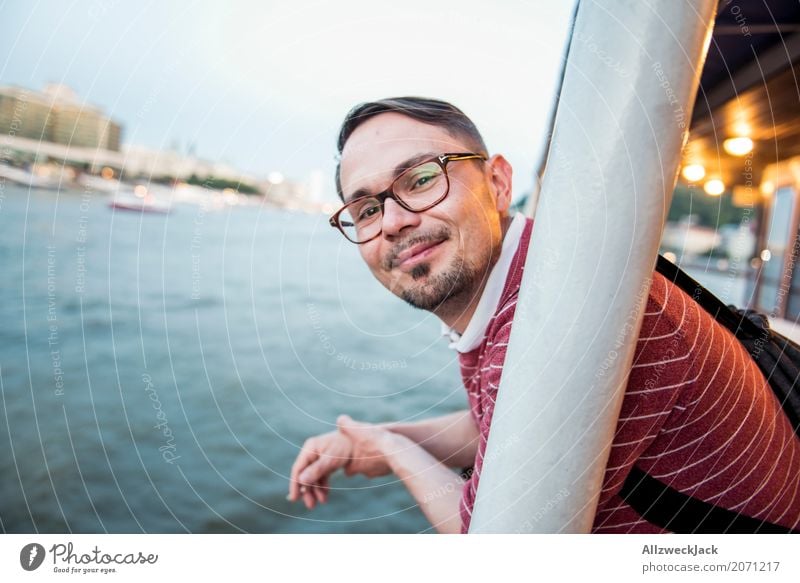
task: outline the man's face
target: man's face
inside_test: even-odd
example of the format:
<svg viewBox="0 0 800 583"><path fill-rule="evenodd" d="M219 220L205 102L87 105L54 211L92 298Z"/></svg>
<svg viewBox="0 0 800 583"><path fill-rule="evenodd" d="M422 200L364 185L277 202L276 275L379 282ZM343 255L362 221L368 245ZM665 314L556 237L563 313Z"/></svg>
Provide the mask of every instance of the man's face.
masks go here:
<svg viewBox="0 0 800 583"><path fill-rule="evenodd" d="M357 247L376 278L389 290L415 307L440 313L446 311L452 316L454 310L463 310L480 295L489 272L496 261L502 244L501 218L506 215L510 198L510 168L503 158L496 155L487 164L480 160L450 162L447 167L450 184L448 196L435 207L420 213L408 211L389 198L385 202L381 236ZM340 180L346 203L356 191L380 193L390 186L398 168L415 158L474 151L466 141L452 136L445 130L396 113L385 113L369 119L352 133L342 152Z"/></svg>

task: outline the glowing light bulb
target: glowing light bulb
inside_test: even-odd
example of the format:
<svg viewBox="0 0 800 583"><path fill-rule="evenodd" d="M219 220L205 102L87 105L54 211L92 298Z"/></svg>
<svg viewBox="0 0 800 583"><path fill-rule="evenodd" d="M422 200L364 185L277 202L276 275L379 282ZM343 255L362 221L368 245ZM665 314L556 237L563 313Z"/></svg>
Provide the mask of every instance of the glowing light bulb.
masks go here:
<svg viewBox="0 0 800 583"><path fill-rule="evenodd" d="M744 156L751 152L753 149L753 142L750 138L742 136L726 139L723 143L723 148L728 154L739 157Z"/></svg>
<svg viewBox="0 0 800 583"><path fill-rule="evenodd" d="M706 193L712 196L718 196L725 192L725 185L721 180L717 179L713 179L708 181L704 184L704 189Z"/></svg>
<svg viewBox="0 0 800 583"><path fill-rule="evenodd" d="M705 169L702 165L698 164L691 164L683 167L682 172L683 177L690 182L696 182L700 180L705 177Z"/></svg>

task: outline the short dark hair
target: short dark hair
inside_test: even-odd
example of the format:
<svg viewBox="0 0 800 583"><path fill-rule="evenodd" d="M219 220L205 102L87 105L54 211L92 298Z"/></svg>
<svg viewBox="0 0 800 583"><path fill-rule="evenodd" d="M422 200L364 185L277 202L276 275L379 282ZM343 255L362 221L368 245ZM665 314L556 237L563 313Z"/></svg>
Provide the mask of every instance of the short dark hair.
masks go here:
<svg viewBox="0 0 800 583"><path fill-rule="evenodd" d="M467 140L474 152L488 156L488 152L482 137L474 123L458 108L447 102L429 98L408 96L382 99L377 101L361 103L350 110L346 116L340 129L337 144L340 157L347 141L355 129L368 120L380 114L394 112L428 124L444 128L450 135ZM341 163L340 158L337 163L335 177L337 191L340 199L344 200L340 179Z"/></svg>

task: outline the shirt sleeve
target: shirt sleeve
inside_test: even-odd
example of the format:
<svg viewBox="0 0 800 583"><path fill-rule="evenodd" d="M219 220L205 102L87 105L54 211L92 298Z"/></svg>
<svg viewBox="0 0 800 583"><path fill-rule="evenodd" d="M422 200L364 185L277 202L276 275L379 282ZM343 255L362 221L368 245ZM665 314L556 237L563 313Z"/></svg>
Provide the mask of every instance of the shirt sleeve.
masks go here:
<svg viewBox="0 0 800 583"><path fill-rule="evenodd" d="M659 436L667 424L675 425L675 419L683 414L685 401L697 378L698 361L705 356L698 353L700 331L699 318L699 307L683 292L671 285L661 276L656 273L651 287L635 349L633 360L607 466L599 502L600 506L619 492L634 465Z"/></svg>
<svg viewBox="0 0 800 583"><path fill-rule="evenodd" d="M659 276L648 298L632 366L611 450L600 498L601 503L618 492L621 488L634 463L653 441L679 402L684 388L692 382L691 334L696 333L696 317L690 312L685 295L677 292L669 298L671 305L666 304L667 282ZM467 532L479 482L494 408L511 330L513 309L504 309L499 312L490 330L490 335L480 366L478 425L480 432L480 440L472 473L464 486L461 502L462 532ZM620 322L620 331L630 324ZM609 347L613 357L614 347Z"/></svg>
<svg viewBox="0 0 800 583"><path fill-rule="evenodd" d="M487 346L478 364L480 378L478 400L478 424L480 435L477 452L472 471L463 488L460 509L462 521L462 534L468 531L484 457L498 388L500 381L511 329L513 309L508 309L509 317L501 320L503 313L499 313L490 329L491 333L487 341Z"/></svg>

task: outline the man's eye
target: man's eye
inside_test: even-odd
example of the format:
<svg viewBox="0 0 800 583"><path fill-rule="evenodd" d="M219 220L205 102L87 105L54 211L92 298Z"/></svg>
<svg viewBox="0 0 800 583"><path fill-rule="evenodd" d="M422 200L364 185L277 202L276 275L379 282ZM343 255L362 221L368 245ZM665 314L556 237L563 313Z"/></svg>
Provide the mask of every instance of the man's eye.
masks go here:
<svg viewBox="0 0 800 583"><path fill-rule="evenodd" d="M415 176L412 182L411 187L412 190L421 189L427 185L437 177L437 175L433 173L426 173Z"/></svg>
<svg viewBox="0 0 800 583"><path fill-rule="evenodd" d="M380 205L370 205L364 207L359 211L358 216L358 220L362 221L370 218L374 216L380 212Z"/></svg>
<svg viewBox="0 0 800 583"><path fill-rule="evenodd" d="M416 181L415 180L414 187L419 187L424 185L433 178L431 175L427 175L419 177Z"/></svg>

